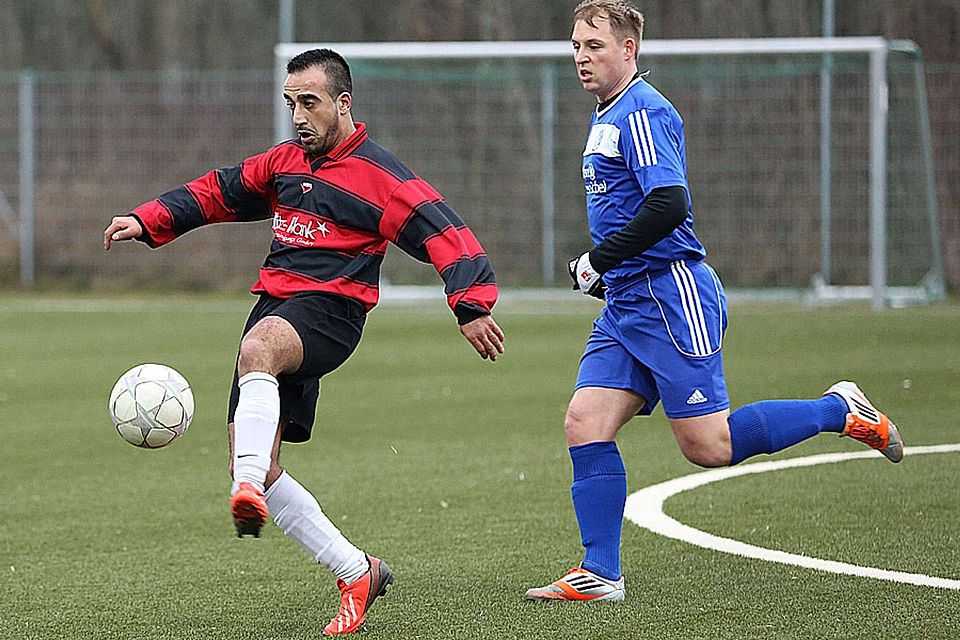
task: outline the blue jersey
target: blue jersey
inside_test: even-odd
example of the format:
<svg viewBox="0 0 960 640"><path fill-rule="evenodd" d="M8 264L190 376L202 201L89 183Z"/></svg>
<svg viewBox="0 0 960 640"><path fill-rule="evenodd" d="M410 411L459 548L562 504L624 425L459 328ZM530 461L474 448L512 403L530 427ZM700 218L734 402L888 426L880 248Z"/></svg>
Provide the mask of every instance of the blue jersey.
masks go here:
<svg viewBox="0 0 960 640"><path fill-rule="evenodd" d="M610 104L601 110L595 110L583 155L582 173L585 183L587 216L592 240L596 245L622 228L637 214L651 190L662 187L683 186L688 192L688 214L683 223L668 236L640 255L626 260L605 274L604 281L612 292L631 286L644 274L665 269L678 260L696 261L704 258L707 252L693 232L693 217L687 179L683 122L678 112L666 98L641 78L637 78Z"/></svg>

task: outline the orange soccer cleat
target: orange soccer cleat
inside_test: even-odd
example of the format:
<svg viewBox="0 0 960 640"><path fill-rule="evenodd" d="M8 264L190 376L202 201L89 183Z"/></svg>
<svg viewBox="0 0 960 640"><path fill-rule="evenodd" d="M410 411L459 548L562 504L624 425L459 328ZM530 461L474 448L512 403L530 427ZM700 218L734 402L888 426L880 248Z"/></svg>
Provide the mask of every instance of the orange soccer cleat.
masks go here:
<svg viewBox="0 0 960 640"><path fill-rule="evenodd" d="M571 570L560 579L543 587L530 589L525 592L524 599L535 601L622 601L625 597L624 581L622 577L616 581L608 580L580 567Z"/></svg>
<svg viewBox="0 0 960 640"><path fill-rule="evenodd" d="M238 537L249 535L259 538L262 527L268 516L268 509L262 492L249 483L241 482L231 499L231 510Z"/></svg>
<svg viewBox="0 0 960 640"><path fill-rule="evenodd" d="M830 387L824 394L836 394L846 402L848 409L845 426L841 436L848 436L878 450L892 462L897 463L903 458L903 443L898 428L889 418L874 407L855 383L847 381L841 381Z"/></svg>
<svg viewBox="0 0 960 640"><path fill-rule="evenodd" d="M366 613L377 597L385 595L387 586L394 583L394 577L389 566L377 558L367 555L369 569L362 577L348 585L342 580L338 579L337 585L342 594L340 606L338 613L323 630L323 635L335 635L351 633L359 629L365 618Z"/></svg>

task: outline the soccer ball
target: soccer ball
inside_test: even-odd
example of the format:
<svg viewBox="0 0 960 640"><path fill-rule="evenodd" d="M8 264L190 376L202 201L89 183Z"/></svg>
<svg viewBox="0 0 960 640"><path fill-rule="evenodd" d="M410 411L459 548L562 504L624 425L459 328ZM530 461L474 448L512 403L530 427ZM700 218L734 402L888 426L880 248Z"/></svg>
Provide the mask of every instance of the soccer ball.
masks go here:
<svg viewBox="0 0 960 640"><path fill-rule="evenodd" d="M114 386L109 398L109 412L113 423L120 436L129 443L142 448L160 448L168 445L186 431L192 419L194 411L194 399L189 384L184 377L175 370L163 364L141 364L124 373Z"/></svg>

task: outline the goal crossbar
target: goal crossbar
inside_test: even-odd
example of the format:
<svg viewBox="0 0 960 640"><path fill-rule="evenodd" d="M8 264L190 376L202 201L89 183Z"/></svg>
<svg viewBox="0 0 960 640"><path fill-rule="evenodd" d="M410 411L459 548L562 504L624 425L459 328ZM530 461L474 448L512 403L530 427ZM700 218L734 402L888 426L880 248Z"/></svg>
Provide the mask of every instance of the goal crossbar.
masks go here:
<svg viewBox="0 0 960 640"><path fill-rule="evenodd" d="M468 42L435 41L425 42L279 43L273 49L278 60L288 59L304 51L317 48L332 48L348 59L424 59L519 58L555 58L573 54L569 41L496 41ZM917 52L917 47L912 41L900 40L892 41L879 37L836 37L832 38L785 38L644 40L640 50L640 56L707 55L867 53L890 50Z"/></svg>

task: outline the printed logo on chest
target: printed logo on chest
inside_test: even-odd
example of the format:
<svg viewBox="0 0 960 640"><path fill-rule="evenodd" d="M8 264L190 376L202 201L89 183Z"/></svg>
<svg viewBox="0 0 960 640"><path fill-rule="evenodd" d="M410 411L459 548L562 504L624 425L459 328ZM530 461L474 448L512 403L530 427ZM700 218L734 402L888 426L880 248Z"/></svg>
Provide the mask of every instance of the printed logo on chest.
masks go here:
<svg viewBox="0 0 960 640"><path fill-rule="evenodd" d="M592 163L588 163L582 167L582 174L585 184L585 192L589 195L594 195L606 193L607 189L607 184L605 180L597 181L596 178L596 171Z"/></svg>
<svg viewBox="0 0 960 640"><path fill-rule="evenodd" d="M305 216L275 210L272 227L277 240L285 244L290 244L307 247L313 247L330 233L326 222L321 222Z"/></svg>

